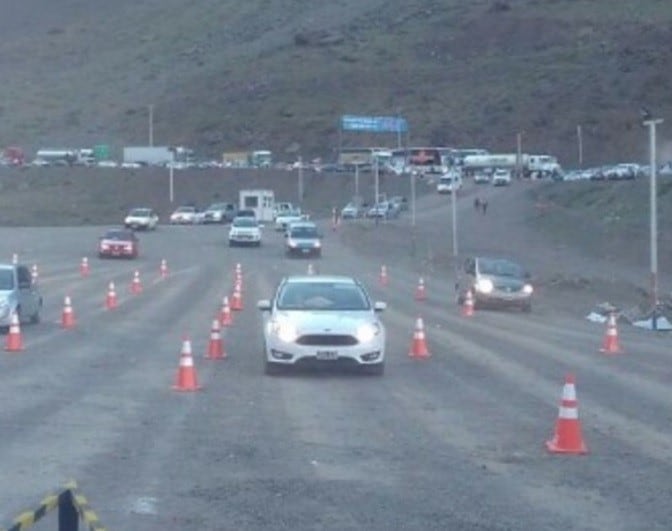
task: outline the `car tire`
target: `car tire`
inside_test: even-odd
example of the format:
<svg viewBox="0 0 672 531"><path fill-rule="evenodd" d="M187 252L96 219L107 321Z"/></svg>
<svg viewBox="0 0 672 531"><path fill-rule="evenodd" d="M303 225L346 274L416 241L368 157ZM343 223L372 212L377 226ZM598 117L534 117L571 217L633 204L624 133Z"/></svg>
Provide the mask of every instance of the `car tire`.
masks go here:
<svg viewBox="0 0 672 531"><path fill-rule="evenodd" d="M383 376L385 369L385 362L380 362L380 363L364 365L362 368L364 373L371 376Z"/></svg>
<svg viewBox="0 0 672 531"><path fill-rule="evenodd" d="M271 362L267 360L264 363L264 371L265 375L270 376L276 376L281 375L285 367L282 364Z"/></svg>

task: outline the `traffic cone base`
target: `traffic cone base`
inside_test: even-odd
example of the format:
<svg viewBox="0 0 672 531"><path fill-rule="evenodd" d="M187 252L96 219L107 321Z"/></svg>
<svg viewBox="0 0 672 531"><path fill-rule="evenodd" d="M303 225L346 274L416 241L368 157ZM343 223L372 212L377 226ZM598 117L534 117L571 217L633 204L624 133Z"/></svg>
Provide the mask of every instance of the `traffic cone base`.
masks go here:
<svg viewBox="0 0 672 531"><path fill-rule="evenodd" d="M588 450L583 440L581 426L578 415L578 405L576 396L574 376L568 375L563 386L561 402L555 428L554 437L550 440L546 441L546 447L548 451L552 453L571 454L586 454Z"/></svg>
<svg viewBox="0 0 672 531"><path fill-rule="evenodd" d="M184 340L176 380L173 390L187 392L200 390L201 386L199 385L193 359L191 347L191 342L188 340Z"/></svg>
<svg viewBox="0 0 672 531"><path fill-rule="evenodd" d="M411 346L409 353L409 357L419 359L429 358L431 355L427 347L425 334L424 331L424 325L422 319L417 318Z"/></svg>
<svg viewBox="0 0 672 531"><path fill-rule="evenodd" d="M160 265L160 269L159 273L161 278L166 278L168 275L168 270L167 261L164 259L162 259Z"/></svg>
<svg viewBox="0 0 672 531"><path fill-rule="evenodd" d="M20 327L20 323L18 315L14 313L11 318L9 330L6 337L5 350L9 352L16 352L24 350L22 333Z"/></svg>

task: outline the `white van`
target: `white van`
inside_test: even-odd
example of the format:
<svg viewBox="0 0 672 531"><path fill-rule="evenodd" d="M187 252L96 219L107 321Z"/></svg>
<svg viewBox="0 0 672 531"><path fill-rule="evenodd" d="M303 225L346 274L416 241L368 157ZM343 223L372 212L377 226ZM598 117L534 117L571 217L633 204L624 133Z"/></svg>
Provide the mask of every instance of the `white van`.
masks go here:
<svg viewBox="0 0 672 531"><path fill-rule="evenodd" d="M454 191L459 191L462 187L463 183L462 178L460 174L455 172L451 172L442 175L439 179L437 186L437 193L442 194L451 193Z"/></svg>

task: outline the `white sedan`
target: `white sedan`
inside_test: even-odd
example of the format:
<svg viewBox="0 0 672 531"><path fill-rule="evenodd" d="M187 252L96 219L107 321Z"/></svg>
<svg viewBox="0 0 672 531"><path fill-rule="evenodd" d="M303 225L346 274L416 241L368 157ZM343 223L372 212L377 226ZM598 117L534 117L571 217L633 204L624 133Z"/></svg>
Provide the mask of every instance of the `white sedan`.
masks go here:
<svg viewBox="0 0 672 531"><path fill-rule="evenodd" d="M170 224L194 224L199 223L201 217L195 206L180 206L170 215Z"/></svg>
<svg viewBox="0 0 672 531"><path fill-rule="evenodd" d="M158 215L150 208L135 208L130 210L124 221L124 227L135 230L155 230L159 221Z"/></svg>
<svg viewBox="0 0 672 531"><path fill-rule="evenodd" d="M247 217L235 217L230 226L228 239L230 247L241 245L261 246L262 240L261 228L259 223L255 218Z"/></svg>
<svg viewBox="0 0 672 531"><path fill-rule="evenodd" d="M258 307L264 314L263 336L266 374L276 374L284 368L314 365L332 367L339 366L354 367L370 374L382 375L384 371L386 334L378 314L386 309L384 302L372 302L363 285L354 278L346 276L304 275L286 277L280 283L272 299L258 301Z"/></svg>

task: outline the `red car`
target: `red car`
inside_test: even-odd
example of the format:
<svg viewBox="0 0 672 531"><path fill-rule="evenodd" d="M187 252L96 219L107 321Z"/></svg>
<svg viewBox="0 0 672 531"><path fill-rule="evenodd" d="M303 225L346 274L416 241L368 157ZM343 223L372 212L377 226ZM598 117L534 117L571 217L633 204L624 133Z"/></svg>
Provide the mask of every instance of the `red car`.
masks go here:
<svg viewBox="0 0 672 531"><path fill-rule="evenodd" d="M139 252L139 241L136 235L132 230L122 229L112 229L107 231L104 235L100 237L98 250L99 258L109 258L114 257L136 259Z"/></svg>

